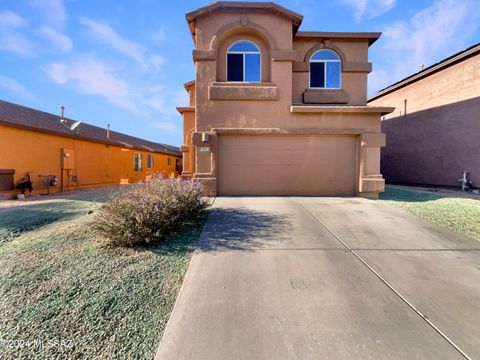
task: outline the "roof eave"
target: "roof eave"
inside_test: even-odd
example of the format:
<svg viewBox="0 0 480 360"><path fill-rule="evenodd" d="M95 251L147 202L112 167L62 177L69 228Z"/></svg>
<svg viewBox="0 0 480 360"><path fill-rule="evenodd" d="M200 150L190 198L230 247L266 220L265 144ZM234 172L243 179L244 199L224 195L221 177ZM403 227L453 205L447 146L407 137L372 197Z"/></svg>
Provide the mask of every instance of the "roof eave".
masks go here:
<svg viewBox="0 0 480 360"><path fill-rule="evenodd" d="M182 114L186 112L195 112L195 107L193 106L181 106L176 108L179 113Z"/></svg>
<svg viewBox="0 0 480 360"><path fill-rule="evenodd" d="M348 39L352 39L356 40L361 39L367 39L370 47L381 35L381 32L325 32L303 31L298 31L294 38L325 38Z"/></svg>
<svg viewBox="0 0 480 360"><path fill-rule="evenodd" d="M194 80L192 80L184 84L184 88L188 91L191 87L195 85L196 81Z"/></svg>

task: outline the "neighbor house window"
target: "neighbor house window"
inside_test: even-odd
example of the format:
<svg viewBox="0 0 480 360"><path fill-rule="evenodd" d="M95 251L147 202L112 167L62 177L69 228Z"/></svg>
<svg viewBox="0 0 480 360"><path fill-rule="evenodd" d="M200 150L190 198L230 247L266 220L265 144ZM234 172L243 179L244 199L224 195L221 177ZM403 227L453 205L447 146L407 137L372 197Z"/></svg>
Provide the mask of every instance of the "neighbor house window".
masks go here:
<svg viewBox="0 0 480 360"><path fill-rule="evenodd" d="M134 171L136 172L140 172L143 170L142 165L142 154L140 153L135 153L134 156Z"/></svg>
<svg viewBox="0 0 480 360"><path fill-rule="evenodd" d="M234 43L227 49L227 81L232 82L261 82L261 54L259 48L253 42L242 40Z"/></svg>
<svg viewBox="0 0 480 360"><path fill-rule="evenodd" d="M341 59L336 53L331 50L324 49L316 52L310 57L310 88L337 89L341 88Z"/></svg>
<svg viewBox="0 0 480 360"><path fill-rule="evenodd" d="M154 155L150 154L148 154L147 157L147 168L154 168Z"/></svg>
<svg viewBox="0 0 480 360"><path fill-rule="evenodd" d="M170 166L172 165L172 160L169 156L167 159L167 163L169 167Z"/></svg>

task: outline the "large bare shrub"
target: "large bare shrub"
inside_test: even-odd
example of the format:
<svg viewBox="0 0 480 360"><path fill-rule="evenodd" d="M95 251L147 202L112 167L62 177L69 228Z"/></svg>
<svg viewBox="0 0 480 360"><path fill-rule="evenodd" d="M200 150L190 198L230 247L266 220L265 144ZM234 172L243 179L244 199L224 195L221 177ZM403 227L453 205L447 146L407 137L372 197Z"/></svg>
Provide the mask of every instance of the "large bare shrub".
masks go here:
<svg viewBox="0 0 480 360"><path fill-rule="evenodd" d="M208 206L208 202L202 195L201 185L194 180L164 179L157 177L150 181L136 184L116 194L102 207L97 215L94 228L103 234L109 244L119 246L133 246L139 244L155 243L163 240L169 235L181 229L184 224L194 220Z"/></svg>

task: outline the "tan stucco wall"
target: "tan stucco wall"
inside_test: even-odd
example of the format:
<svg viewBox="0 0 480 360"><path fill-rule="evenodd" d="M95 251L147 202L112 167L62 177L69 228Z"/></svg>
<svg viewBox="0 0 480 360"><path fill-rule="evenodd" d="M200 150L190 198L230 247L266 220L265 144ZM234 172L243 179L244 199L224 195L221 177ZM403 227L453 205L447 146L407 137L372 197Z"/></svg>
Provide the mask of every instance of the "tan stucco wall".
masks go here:
<svg viewBox="0 0 480 360"><path fill-rule="evenodd" d="M193 84L188 88L189 100L189 106L195 106L195 84Z"/></svg>
<svg viewBox="0 0 480 360"><path fill-rule="evenodd" d="M181 148L183 154L183 158L182 175L189 178L192 177L195 172L195 148L192 144L192 134L195 130L195 113L192 109L192 111L183 111L183 144ZM190 94L194 94L194 85L190 90Z"/></svg>
<svg viewBox="0 0 480 360"><path fill-rule="evenodd" d="M325 47L336 51L342 60L342 64L349 62L364 64L368 62L368 40L340 40L336 39L329 41ZM353 105L365 105L367 100L367 78L368 72L347 72L343 69L341 79L342 90L347 94L348 104ZM309 87L309 72L294 72L292 88L293 103L302 103L303 92ZM296 62L309 62L304 56L313 48L318 49L319 41L311 38L294 39L293 46L295 50L295 58Z"/></svg>
<svg viewBox="0 0 480 360"><path fill-rule="evenodd" d="M283 16L253 9L240 11L218 10L210 14L199 17L195 22L196 45L194 56L196 71L195 96L195 130L193 144L196 150L195 161L195 177L202 178L212 194L216 193L216 184L218 161L218 140L225 128L238 133L251 129L261 134L272 129L281 129L282 137L297 134L315 135L335 133L352 135L360 138L363 133L379 134L380 130L380 113L329 112L305 113L294 113L290 111L290 105L302 102L303 93L308 86L308 72L293 71L294 64L304 62L306 54L316 45L340 49L342 58L352 65L363 65L366 71L349 71L342 74L342 89L348 96L348 105L366 105L366 80L368 72L368 39L334 40L309 38L294 41L292 21ZM258 44L262 51L262 84L240 84L225 83L225 72L226 50L231 43L242 38L251 40ZM383 181L379 172L380 145L365 145L357 153L357 163L359 167L356 193L365 192L377 193L383 189ZM201 141L201 133L209 133L210 139L206 142ZM371 180L362 185L361 177ZM184 170L187 161L184 151ZM209 146L209 151L199 150ZM190 116L183 112L184 119ZM183 134L188 137L186 127ZM184 145L190 140L185 138ZM357 141L359 145L365 142Z"/></svg>

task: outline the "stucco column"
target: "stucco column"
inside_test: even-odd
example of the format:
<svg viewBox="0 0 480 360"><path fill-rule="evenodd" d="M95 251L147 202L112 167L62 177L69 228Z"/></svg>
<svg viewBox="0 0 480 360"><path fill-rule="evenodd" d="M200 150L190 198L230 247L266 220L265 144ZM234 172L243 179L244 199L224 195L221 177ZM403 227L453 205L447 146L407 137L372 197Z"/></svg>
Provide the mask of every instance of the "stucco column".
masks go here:
<svg viewBox="0 0 480 360"><path fill-rule="evenodd" d="M385 181L380 171L380 149L385 146L385 134L381 133L363 133L360 138L361 144L360 150L361 152L361 162L360 175L359 192L361 196L374 197L378 196L378 193L383 192L385 188Z"/></svg>
<svg viewBox="0 0 480 360"><path fill-rule="evenodd" d="M206 194L211 195L216 195L217 190L216 167L216 162L217 144L218 140L215 132L194 132L192 135L192 142L194 150L196 154L195 159L195 169L194 178L199 179L203 186Z"/></svg>

